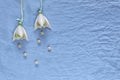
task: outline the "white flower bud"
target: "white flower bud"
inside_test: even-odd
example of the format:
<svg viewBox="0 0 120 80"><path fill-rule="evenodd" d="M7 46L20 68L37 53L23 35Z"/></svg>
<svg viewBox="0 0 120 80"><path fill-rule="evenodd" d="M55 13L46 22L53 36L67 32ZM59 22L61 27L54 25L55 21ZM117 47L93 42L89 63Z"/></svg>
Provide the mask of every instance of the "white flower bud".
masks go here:
<svg viewBox="0 0 120 80"><path fill-rule="evenodd" d="M47 18L41 13L40 12L36 19L34 27L35 27L35 30L39 28L47 28L51 29L51 28L50 24Z"/></svg>
<svg viewBox="0 0 120 80"><path fill-rule="evenodd" d="M13 36L13 41L16 40L28 40L28 37L26 32L22 25L21 23L21 25L19 24L16 29Z"/></svg>

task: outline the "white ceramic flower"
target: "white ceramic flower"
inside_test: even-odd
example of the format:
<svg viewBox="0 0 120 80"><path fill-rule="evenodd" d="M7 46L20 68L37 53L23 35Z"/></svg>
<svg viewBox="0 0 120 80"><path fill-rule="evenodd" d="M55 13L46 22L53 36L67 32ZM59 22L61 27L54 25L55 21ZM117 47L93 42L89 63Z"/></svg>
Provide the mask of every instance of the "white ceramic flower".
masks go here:
<svg viewBox="0 0 120 80"><path fill-rule="evenodd" d="M18 25L14 33L13 37L13 41L16 40L28 40L28 37L26 32L24 28L21 24L18 24Z"/></svg>
<svg viewBox="0 0 120 80"><path fill-rule="evenodd" d="M47 18L43 15L41 10L40 9L39 14L36 19L34 27L35 27L35 30L39 28L47 28L51 29L51 28L50 24Z"/></svg>

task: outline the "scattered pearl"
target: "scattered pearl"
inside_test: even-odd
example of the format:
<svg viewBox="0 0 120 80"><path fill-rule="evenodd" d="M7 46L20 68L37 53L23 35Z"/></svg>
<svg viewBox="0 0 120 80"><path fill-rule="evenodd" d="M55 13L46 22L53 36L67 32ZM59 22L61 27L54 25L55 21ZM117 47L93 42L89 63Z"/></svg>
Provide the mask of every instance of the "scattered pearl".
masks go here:
<svg viewBox="0 0 120 80"><path fill-rule="evenodd" d="M22 48L22 44L20 43L17 44L18 48Z"/></svg>
<svg viewBox="0 0 120 80"><path fill-rule="evenodd" d="M49 52L53 49L52 48L51 46L48 46L48 50Z"/></svg>
<svg viewBox="0 0 120 80"><path fill-rule="evenodd" d="M24 57L27 57L28 55L27 51L26 53L25 51L23 54Z"/></svg>
<svg viewBox="0 0 120 80"><path fill-rule="evenodd" d="M41 42L41 40L39 39L37 39L37 43L40 44Z"/></svg>
<svg viewBox="0 0 120 80"><path fill-rule="evenodd" d="M39 63L38 59L37 61L36 59L34 62L35 65L38 65Z"/></svg>
<svg viewBox="0 0 120 80"><path fill-rule="evenodd" d="M43 30L39 33L42 35L44 35L44 31Z"/></svg>

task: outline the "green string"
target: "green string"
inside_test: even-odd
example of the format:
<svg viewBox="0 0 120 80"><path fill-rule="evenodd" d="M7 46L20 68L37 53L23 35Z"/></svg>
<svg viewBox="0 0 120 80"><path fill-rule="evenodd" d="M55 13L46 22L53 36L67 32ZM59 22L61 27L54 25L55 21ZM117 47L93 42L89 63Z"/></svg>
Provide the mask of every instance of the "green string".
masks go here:
<svg viewBox="0 0 120 80"><path fill-rule="evenodd" d="M38 13L41 14L42 14L42 0L40 0L40 8Z"/></svg>
<svg viewBox="0 0 120 80"><path fill-rule="evenodd" d="M40 9L42 12L42 0L40 0Z"/></svg>
<svg viewBox="0 0 120 80"><path fill-rule="evenodd" d="M20 8L21 18L19 18L16 20L20 23L18 24L22 24L23 20L24 20L23 7L23 0L20 0Z"/></svg>
<svg viewBox="0 0 120 80"><path fill-rule="evenodd" d="M23 0L21 0L21 20L23 23L23 16L24 18L23 11Z"/></svg>

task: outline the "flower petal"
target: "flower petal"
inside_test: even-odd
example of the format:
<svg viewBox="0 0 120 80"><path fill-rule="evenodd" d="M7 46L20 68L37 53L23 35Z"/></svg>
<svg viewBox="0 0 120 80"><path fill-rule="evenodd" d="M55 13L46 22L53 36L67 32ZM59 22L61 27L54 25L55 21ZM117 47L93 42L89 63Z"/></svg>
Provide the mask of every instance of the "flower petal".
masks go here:
<svg viewBox="0 0 120 80"><path fill-rule="evenodd" d="M39 28L42 28L44 23L44 18L42 14L39 14L36 19L34 27L35 27L35 30Z"/></svg>
<svg viewBox="0 0 120 80"><path fill-rule="evenodd" d="M44 26L45 27L46 27L50 29L51 29L51 28L50 24L48 20L44 15L44 21L45 19Z"/></svg>
<svg viewBox="0 0 120 80"><path fill-rule="evenodd" d="M37 16L34 26L36 31L36 28L37 30L40 25L38 22L38 18Z"/></svg>
<svg viewBox="0 0 120 80"><path fill-rule="evenodd" d="M21 38L23 34L22 31L23 33L22 29L22 26L20 25L19 24L15 30L13 37L13 41L16 40L22 39Z"/></svg>
<svg viewBox="0 0 120 80"><path fill-rule="evenodd" d="M23 39L28 40L28 37L26 32L24 28L23 29Z"/></svg>
<svg viewBox="0 0 120 80"><path fill-rule="evenodd" d="M40 23L40 27L41 29L44 25L45 19L44 21L44 16L41 14L39 14L38 19L39 25Z"/></svg>
<svg viewBox="0 0 120 80"><path fill-rule="evenodd" d="M18 33L21 38L24 34L23 31L23 26L19 25L18 24L17 31L17 35Z"/></svg>

